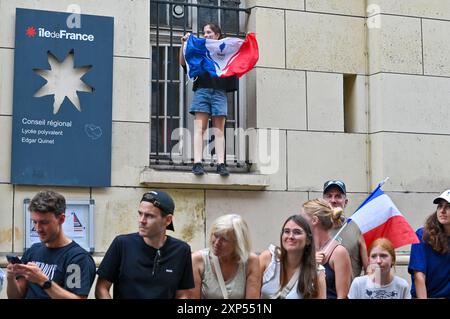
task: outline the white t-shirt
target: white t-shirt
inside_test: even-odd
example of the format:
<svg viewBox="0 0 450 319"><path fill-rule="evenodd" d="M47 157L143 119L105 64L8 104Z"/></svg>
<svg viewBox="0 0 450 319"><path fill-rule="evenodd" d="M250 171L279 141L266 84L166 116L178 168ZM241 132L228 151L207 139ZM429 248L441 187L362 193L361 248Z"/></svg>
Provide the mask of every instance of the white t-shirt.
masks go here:
<svg viewBox="0 0 450 319"><path fill-rule="evenodd" d="M408 282L402 278L395 276L392 281L388 284L383 286L375 283L372 278L366 275L354 279L351 285L348 296L349 299L411 299L410 291Z"/></svg>

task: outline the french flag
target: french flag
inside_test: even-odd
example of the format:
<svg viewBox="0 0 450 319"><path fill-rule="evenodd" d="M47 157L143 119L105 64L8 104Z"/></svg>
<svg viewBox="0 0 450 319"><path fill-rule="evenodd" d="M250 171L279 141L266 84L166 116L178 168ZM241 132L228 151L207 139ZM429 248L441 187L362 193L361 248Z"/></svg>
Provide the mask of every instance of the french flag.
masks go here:
<svg viewBox="0 0 450 319"><path fill-rule="evenodd" d="M376 239L382 237L389 239L395 248L410 244L419 243L419 239L405 218L390 198L381 190L382 182L378 186L358 208L354 214L349 219L357 224L361 231L365 240L367 247Z"/></svg>
<svg viewBox="0 0 450 319"><path fill-rule="evenodd" d="M188 72L189 79L202 75L207 72L214 77L227 77L235 75L240 77L252 69L259 59L259 53L257 41L254 33L248 33L245 40L233 37L229 37L218 40L199 38L191 34L185 44L183 50Z"/></svg>

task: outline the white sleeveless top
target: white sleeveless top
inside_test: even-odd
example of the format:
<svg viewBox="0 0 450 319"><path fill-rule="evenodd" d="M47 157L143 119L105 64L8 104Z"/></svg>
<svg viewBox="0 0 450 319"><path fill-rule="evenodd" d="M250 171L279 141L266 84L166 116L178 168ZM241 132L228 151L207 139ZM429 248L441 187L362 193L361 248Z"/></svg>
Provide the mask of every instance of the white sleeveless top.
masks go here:
<svg viewBox="0 0 450 319"><path fill-rule="evenodd" d="M202 250L201 249L204 266L204 271L201 275L202 282L201 289L201 299L224 299L216 274L212 270L209 256L210 252L208 248L206 248ZM231 280L225 281L225 285L228 295L229 299L245 299L246 283L246 265L240 261L236 274Z"/></svg>
<svg viewBox="0 0 450 319"><path fill-rule="evenodd" d="M271 299L277 294L280 289L281 265L276 252L277 248L271 244L268 248L272 256L270 263L264 272L261 290L261 299ZM297 289L298 285L298 278L287 295L286 295L285 299L303 299L303 296L299 293ZM324 271L324 267L319 264L317 272Z"/></svg>

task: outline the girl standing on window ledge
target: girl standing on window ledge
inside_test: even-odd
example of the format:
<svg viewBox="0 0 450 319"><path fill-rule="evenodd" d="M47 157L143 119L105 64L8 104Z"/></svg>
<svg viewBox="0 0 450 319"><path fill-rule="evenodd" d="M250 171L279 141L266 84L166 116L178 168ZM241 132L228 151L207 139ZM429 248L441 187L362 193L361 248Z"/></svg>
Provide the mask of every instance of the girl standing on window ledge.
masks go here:
<svg viewBox="0 0 450 319"><path fill-rule="evenodd" d="M223 78L211 77L207 72L195 79L193 86L194 96L189 112L195 116L194 125L194 163L192 171L195 175L203 175L205 171L202 163L203 143L203 135L208 125L209 118L211 115L215 139L214 141L217 158L217 173L223 176L228 176L229 172L225 164L225 146L224 135L226 118L228 109L227 96L227 92L236 91L238 83L236 76ZM222 38L222 32L219 26L213 23L208 23L203 26L203 34L206 39L211 39L218 40ZM179 58L180 65L186 70L186 61L184 60L183 47L180 51ZM181 38L182 47L190 34L188 33Z"/></svg>

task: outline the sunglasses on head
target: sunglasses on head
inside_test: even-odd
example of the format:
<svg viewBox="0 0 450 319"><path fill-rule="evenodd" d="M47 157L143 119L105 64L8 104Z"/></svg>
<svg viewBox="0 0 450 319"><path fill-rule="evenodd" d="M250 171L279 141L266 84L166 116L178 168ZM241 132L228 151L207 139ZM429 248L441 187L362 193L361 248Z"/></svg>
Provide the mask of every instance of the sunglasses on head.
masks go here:
<svg viewBox="0 0 450 319"><path fill-rule="evenodd" d="M325 184L325 187L331 184L335 184L340 186L343 187L344 187L344 183L342 181L338 180L329 180L331 181L327 181Z"/></svg>
<svg viewBox="0 0 450 319"><path fill-rule="evenodd" d="M151 203L156 207L162 209L161 204L155 197L155 195L151 193L144 193L143 197L142 197L141 201L146 201Z"/></svg>

